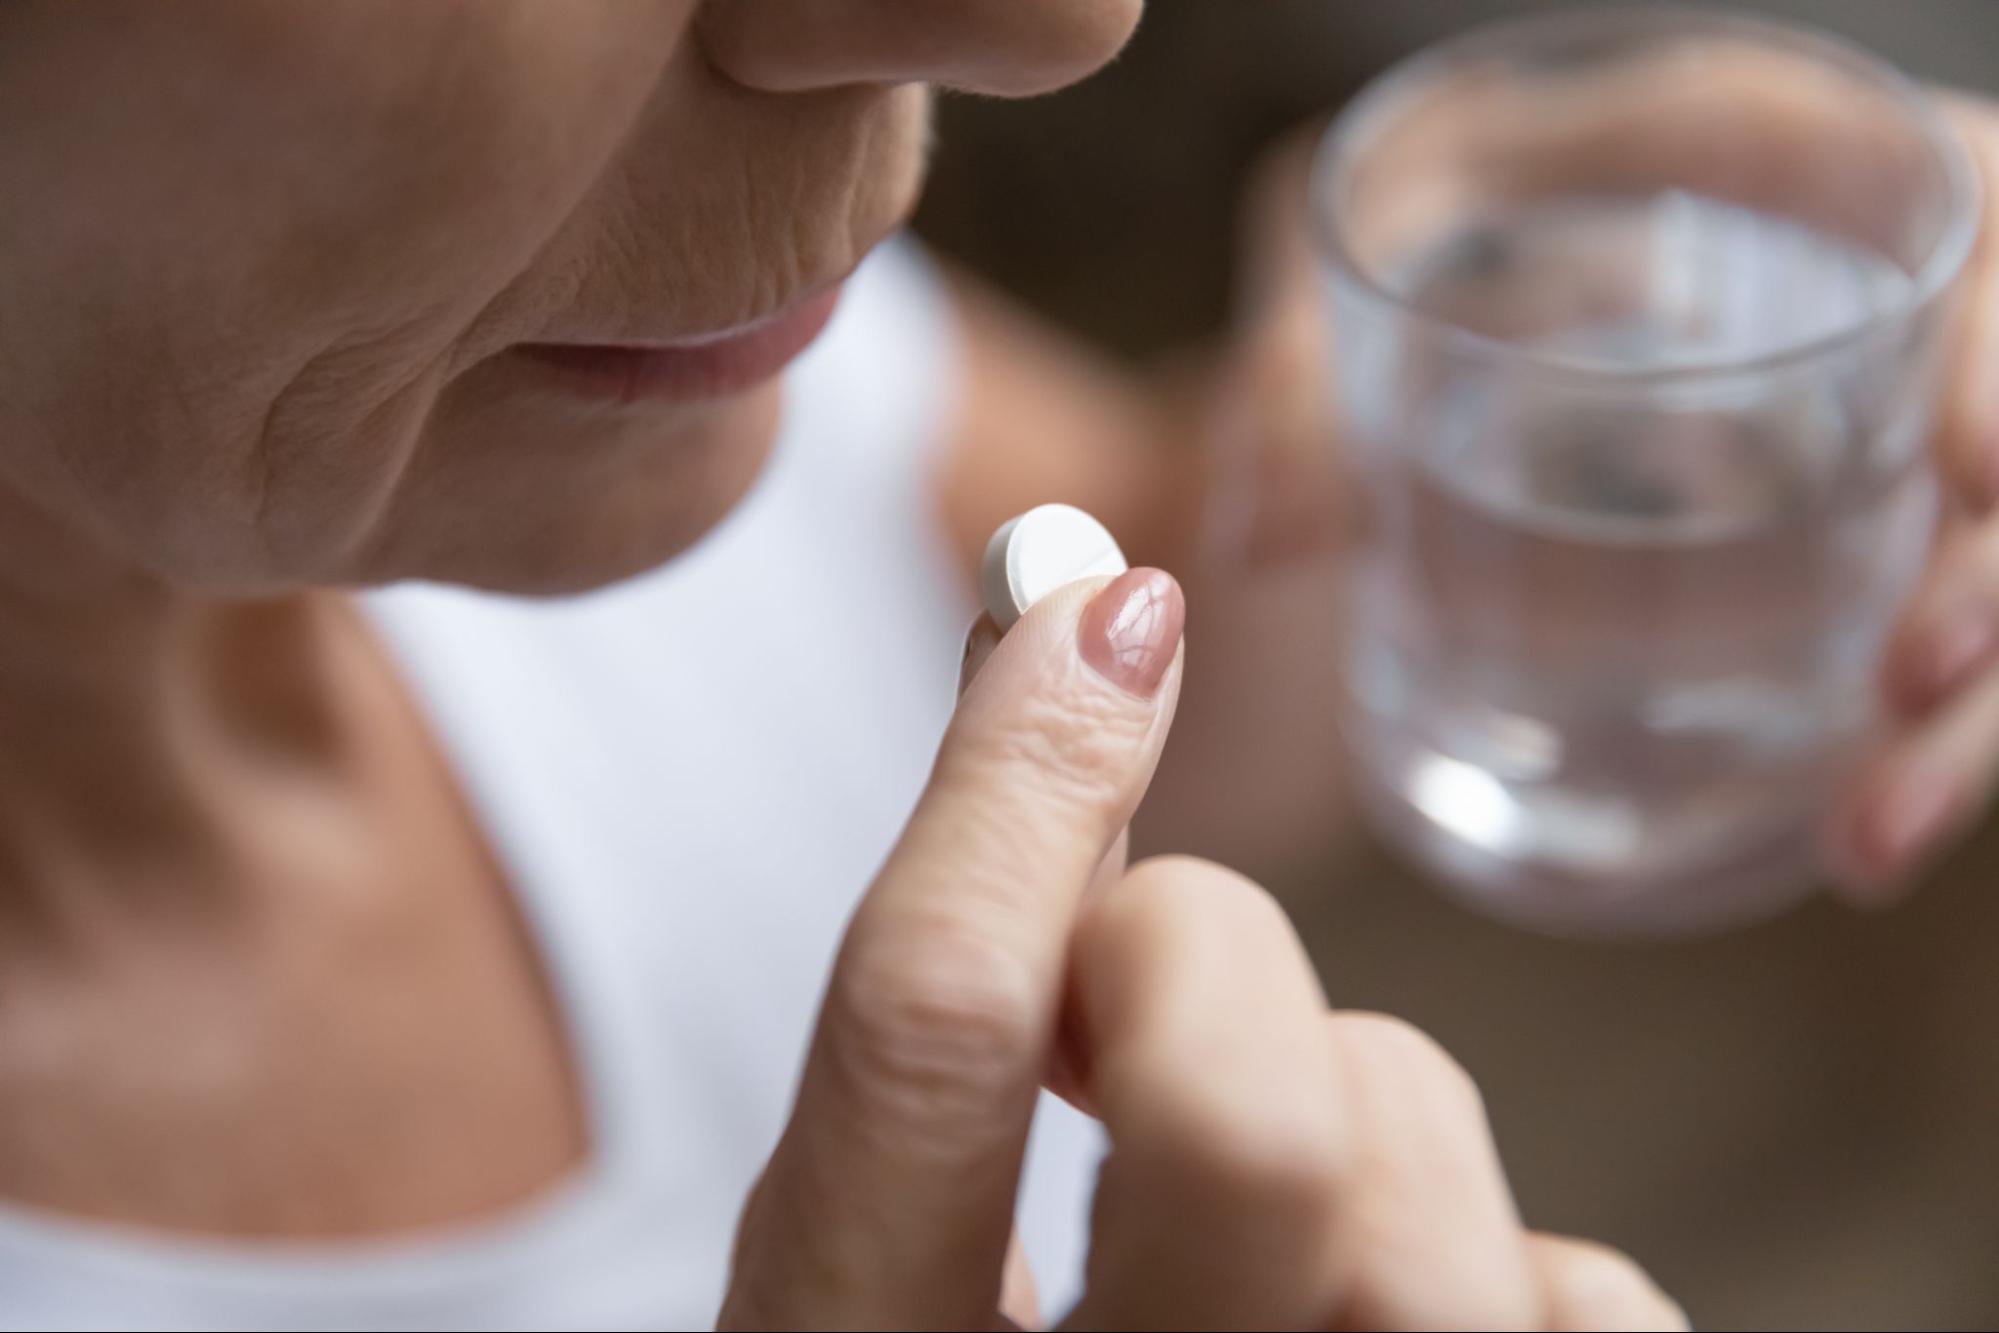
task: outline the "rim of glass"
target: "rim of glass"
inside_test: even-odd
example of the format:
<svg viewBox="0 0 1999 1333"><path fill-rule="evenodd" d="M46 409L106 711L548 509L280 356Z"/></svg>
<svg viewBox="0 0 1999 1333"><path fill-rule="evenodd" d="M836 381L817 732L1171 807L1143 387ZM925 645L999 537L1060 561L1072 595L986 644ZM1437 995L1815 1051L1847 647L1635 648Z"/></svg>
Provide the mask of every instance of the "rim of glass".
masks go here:
<svg viewBox="0 0 1999 1333"><path fill-rule="evenodd" d="M1983 202L1979 172L1963 139L1920 85L1892 63L1843 38L1819 29L1688 5L1636 4L1605 9L1576 7L1505 17L1479 24L1407 56L1366 84L1333 119L1316 148L1308 195L1312 230L1325 257L1367 300L1466 350L1545 375L1617 385L1654 384L1720 379L1779 371L1869 343L1904 323L1944 293L1965 266L1980 226ZM1569 34L1591 29L1606 32L1699 32L1745 39L1812 57L1875 84L1905 112L1943 168L1948 197L1943 225L1905 293L1892 306L1848 327L1747 357L1685 361L1652 367L1612 366L1487 335L1418 307L1382 284L1350 251L1340 219L1362 130L1393 115L1465 59L1532 49L1537 34L1555 29Z"/></svg>

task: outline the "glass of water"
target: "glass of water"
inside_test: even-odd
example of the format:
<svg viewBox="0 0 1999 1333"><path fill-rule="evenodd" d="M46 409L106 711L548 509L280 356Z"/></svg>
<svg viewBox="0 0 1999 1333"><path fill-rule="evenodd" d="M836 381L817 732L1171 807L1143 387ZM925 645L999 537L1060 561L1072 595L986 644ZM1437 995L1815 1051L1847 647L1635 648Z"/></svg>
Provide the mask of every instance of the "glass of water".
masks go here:
<svg viewBox="0 0 1999 1333"><path fill-rule="evenodd" d="M1897 609L1926 556L1939 498L1927 455L1949 298L1978 226L1977 176L1964 148L1918 89L1877 59L1831 38L1719 13L1602 6L1502 23L1430 49L1366 89L1330 130L1317 168L1313 205L1333 323L1342 446L1368 500L1369 527L1347 597L1347 736L1373 816L1389 838L1460 893L1503 917L1583 933L1711 927L1775 910L1811 887L1831 803L1873 721L1877 661Z"/></svg>

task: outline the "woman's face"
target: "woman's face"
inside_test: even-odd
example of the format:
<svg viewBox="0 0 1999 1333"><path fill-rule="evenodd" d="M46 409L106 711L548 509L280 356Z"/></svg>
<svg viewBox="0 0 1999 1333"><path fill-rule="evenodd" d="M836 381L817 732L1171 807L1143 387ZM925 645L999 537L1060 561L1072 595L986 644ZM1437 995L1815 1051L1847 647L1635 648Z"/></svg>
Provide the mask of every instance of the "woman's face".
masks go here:
<svg viewBox="0 0 1999 1333"><path fill-rule="evenodd" d="M13 0L0 20L0 490L142 569L182 584L229 592L418 576L530 591L584 587L652 565L686 546L726 512L753 477L773 432L776 366L817 328L836 284L910 211L922 176L929 81L1009 94L1057 87L1108 60L1136 23L1140 0L376 0L284 5L247 0L108 6Z"/></svg>

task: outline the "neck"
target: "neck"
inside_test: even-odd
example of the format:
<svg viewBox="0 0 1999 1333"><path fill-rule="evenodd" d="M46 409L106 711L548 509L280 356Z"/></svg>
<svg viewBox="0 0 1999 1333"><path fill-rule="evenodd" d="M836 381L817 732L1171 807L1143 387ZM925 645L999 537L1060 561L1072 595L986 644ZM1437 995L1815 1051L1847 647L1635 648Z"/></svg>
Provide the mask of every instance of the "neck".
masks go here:
<svg viewBox="0 0 1999 1333"><path fill-rule="evenodd" d="M0 899L34 896L86 868L162 863L215 846L227 827L227 794L247 771L327 746L331 735L322 660L330 620L327 599L305 597L229 602L195 597L122 564L104 549L8 496L0 496L0 811Z"/></svg>

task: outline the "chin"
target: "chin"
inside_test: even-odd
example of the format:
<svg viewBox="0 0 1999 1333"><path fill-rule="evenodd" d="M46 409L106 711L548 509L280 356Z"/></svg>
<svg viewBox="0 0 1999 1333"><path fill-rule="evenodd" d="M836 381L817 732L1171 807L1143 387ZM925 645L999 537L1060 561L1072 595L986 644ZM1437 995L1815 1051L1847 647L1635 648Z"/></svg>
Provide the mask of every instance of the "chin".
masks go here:
<svg viewBox="0 0 1999 1333"><path fill-rule="evenodd" d="M729 516L754 485L774 443L779 416L780 388L775 382L723 401L665 415L634 410L559 421L519 403L511 413L489 403L426 440L375 541L357 565L357 581L370 584L419 579L527 595L563 595L593 590L657 568L689 549Z"/></svg>

